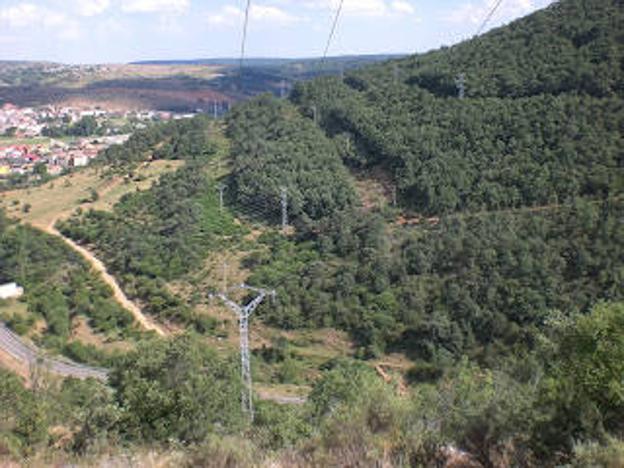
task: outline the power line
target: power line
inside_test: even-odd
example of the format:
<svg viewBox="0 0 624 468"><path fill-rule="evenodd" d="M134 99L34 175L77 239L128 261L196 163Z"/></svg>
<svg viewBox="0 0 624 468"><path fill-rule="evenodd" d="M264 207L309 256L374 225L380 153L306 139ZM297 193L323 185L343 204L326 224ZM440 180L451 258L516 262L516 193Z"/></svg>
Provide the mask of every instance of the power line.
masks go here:
<svg viewBox="0 0 624 468"><path fill-rule="evenodd" d="M493 6L484 19L478 29L476 33L473 37L478 37L483 31L504 0L497 0ZM466 91L466 76L464 73L460 73L456 79L456 85L458 92L458 99L464 99Z"/></svg>
<svg viewBox="0 0 624 468"><path fill-rule="evenodd" d="M244 17L243 33L242 34L241 50L239 66L239 74L241 93L243 89L243 68L245 56L246 49L246 45L248 30L249 19L251 7L251 0L247 0Z"/></svg>
<svg viewBox="0 0 624 468"><path fill-rule="evenodd" d="M333 22L328 39L326 45L321 63L321 70L324 67L330 47L336 32L338 23L344 4L344 0L340 0Z"/></svg>
<svg viewBox="0 0 624 468"><path fill-rule="evenodd" d="M479 36L483 31L491 19L502 3L503 0L497 0L493 7L486 16L476 33L475 36Z"/></svg>

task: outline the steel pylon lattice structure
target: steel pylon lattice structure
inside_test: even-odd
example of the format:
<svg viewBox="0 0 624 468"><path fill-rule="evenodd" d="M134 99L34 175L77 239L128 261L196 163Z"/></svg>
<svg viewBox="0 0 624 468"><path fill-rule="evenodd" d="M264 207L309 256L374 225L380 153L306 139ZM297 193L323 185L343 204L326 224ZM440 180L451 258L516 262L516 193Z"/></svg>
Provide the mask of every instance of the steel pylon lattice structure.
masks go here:
<svg viewBox="0 0 624 468"><path fill-rule="evenodd" d="M466 83L466 77L464 73L460 73L462 74L459 74L455 81L456 86L458 91L458 98L460 99L464 99L465 97Z"/></svg>
<svg viewBox="0 0 624 468"><path fill-rule="evenodd" d="M276 294L274 290L268 290L252 287L243 283L229 290L244 290L258 294L257 296L247 304L240 305L228 297L226 292L214 295L221 299L227 307L231 309L238 317L239 323L241 366L241 377L243 385L241 400L242 411L249 415L250 419L253 420L252 378L251 372L249 342L249 318L251 315L264 300L268 295L274 298Z"/></svg>
<svg viewBox="0 0 624 468"><path fill-rule="evenodd" d="M288 189L285 187L281 187L281 199L282 221L282 231L286 231L288 224Z"/></svg>

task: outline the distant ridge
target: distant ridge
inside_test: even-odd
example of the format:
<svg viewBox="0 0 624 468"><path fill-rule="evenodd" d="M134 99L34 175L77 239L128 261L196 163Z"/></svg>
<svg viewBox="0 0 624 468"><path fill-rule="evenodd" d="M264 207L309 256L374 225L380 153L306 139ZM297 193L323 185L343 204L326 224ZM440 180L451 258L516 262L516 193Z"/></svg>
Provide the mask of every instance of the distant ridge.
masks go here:
<svg viewBox="0 0 624 468"><path fill-rule="evenodd" d="M209 65L234 66L239 64L239 58L204 58L198 59L179 60L175 59L169 60L150 60L130 62L129 65ZM249 58L245 60L245 65L255 67L278 67L291 64L317 62L321 60L321 57L296 58L272 58ZM350 55L331 57L326 60L334 63L349 62L377 62L394 59L405 58L408 54L373 54L369 55Z"/></svg>

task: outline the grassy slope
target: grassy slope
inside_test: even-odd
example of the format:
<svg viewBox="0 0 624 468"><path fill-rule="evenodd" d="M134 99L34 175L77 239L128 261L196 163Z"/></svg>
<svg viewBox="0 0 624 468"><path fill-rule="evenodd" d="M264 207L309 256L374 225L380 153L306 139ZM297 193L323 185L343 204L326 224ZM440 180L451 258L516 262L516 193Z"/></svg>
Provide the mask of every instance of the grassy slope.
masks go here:
<svg viewBox="0 0 624 468"><path fill-rule="evenodd" d="M118 200L126 193L149 188L158 178L161 174L174 170L183 163L179 161L157 161L141 165L135 172L135 180L130 180L126 183L123 175L104 175L94 168L88 168L56 179L44 185L35 188L21 189L0 194L0 205L6 209L8 215L39 228L46 228L57 219L68 216L78 207L109 211ZM91 188L99 194L99 199L94 203L84 203L90 194ZM27 204L32 205L27 214L22 208Z"/></svg>

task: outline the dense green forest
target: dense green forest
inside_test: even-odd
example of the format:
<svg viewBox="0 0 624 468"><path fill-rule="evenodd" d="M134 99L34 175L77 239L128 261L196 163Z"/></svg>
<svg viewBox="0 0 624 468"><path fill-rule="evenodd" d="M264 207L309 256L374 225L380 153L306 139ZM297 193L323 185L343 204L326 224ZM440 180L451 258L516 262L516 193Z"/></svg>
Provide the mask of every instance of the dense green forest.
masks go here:
<svg viewBox="0 0 624 468"><path fill-rule="evenodd" d="M80 256L58 239L26 226L13 226L0 210L0 285L13 280L25 289L24 300L28 307L29 315L8 314L0 304L0 313L5 321L21 335L29 332L38 318L44 319L47 327L40 339L40 344L48 348L62 352L78 360L93 362L105 359L104 355L93 348L74 341L68 342L72 332L72 320L79 315L86 317L91 328L112 338L130 338L137 332L133 330L133 319L130 313L116 303L109 288Z"/></svg>
<svg viewBox="0 0 624 468"><path fill-rule="evenodd" d="M597 203L579 200L574 205L542 211L525 211L450 218L431 228L389 228L380 216L355 216L352 212L340 217L313 241L299 243L276 236L265 236L268 253L248 258L255 272L252 278L255 283L278 288L278 306L260 310L268 322L287 328L332 326L349 330L367 355L398 349L406 351L415 359L444 366L454 359L467 353L475 358L488 359L518 346L531 347L534 336L553 309L585 311L598 300L623 299L622 276L624 226L622 220L624 201L620 199Z"/></svg>
<svg viewBox="0 0 624 468"><path fill-rule="evenodd" d="M276 220L272 216L280 211L279 202L282 188L288 192L290 217L299 224L307 224L324 219L355 204L356 197L348 173L341 161L337 148L312 122L298 114L295 107L266 95L235 108L228 117L227 135L232 141L233 170L231 179L233 192L240 207L255 210L266 219Z"/></svg>
<svg viewBox="0 0 624 468"><path fill-rule="evenodd" d="M210 119L202 114L192 119L183 119L170 122L157 123L134 133L127 142L122 145L114 145L108 148L97 161L113 166L139 162L151 159L201 159L217 151L210 137L209 124Z"/></svg>
<svg viewBox="0 0 624 468"><path fill-rule="evenodd" d="M573 95L544 95L528 98L440 99L419 88L402 85L375 88L359 93L337 79L326 79L300 85L292 97L305 113L314 105L320 114L322 126L342 144L344 158L351 166L368 168L381 166L392 178L402 205L419 213L435 215L457 211L494 210L509 207L531 206L566 202L577 196L601 197L624 190L623 164L621 148L624 143L621 129L624 124L624 101L619 98L597 98Z"/></svg>
<svg viewBox="0 0 624 468"><path fill-rule="evenodd" d="M624 10L619 0L566 0L553 3L547 8L469 41L450 47L396 61L399 81L411 86L417 86L441 97L453 97L457 95L455 83L460 74L464 74L467 86L465 94L469 97L522 97L546 94L585 94L597 97L623 96L624 88L624 69L621 64L624 58L622 25L624 21ZM355 80L362 85L372 82L385 86L394 81L395 69L393 64L384 63L367 67L361 72L357 72Z"/></svg>

